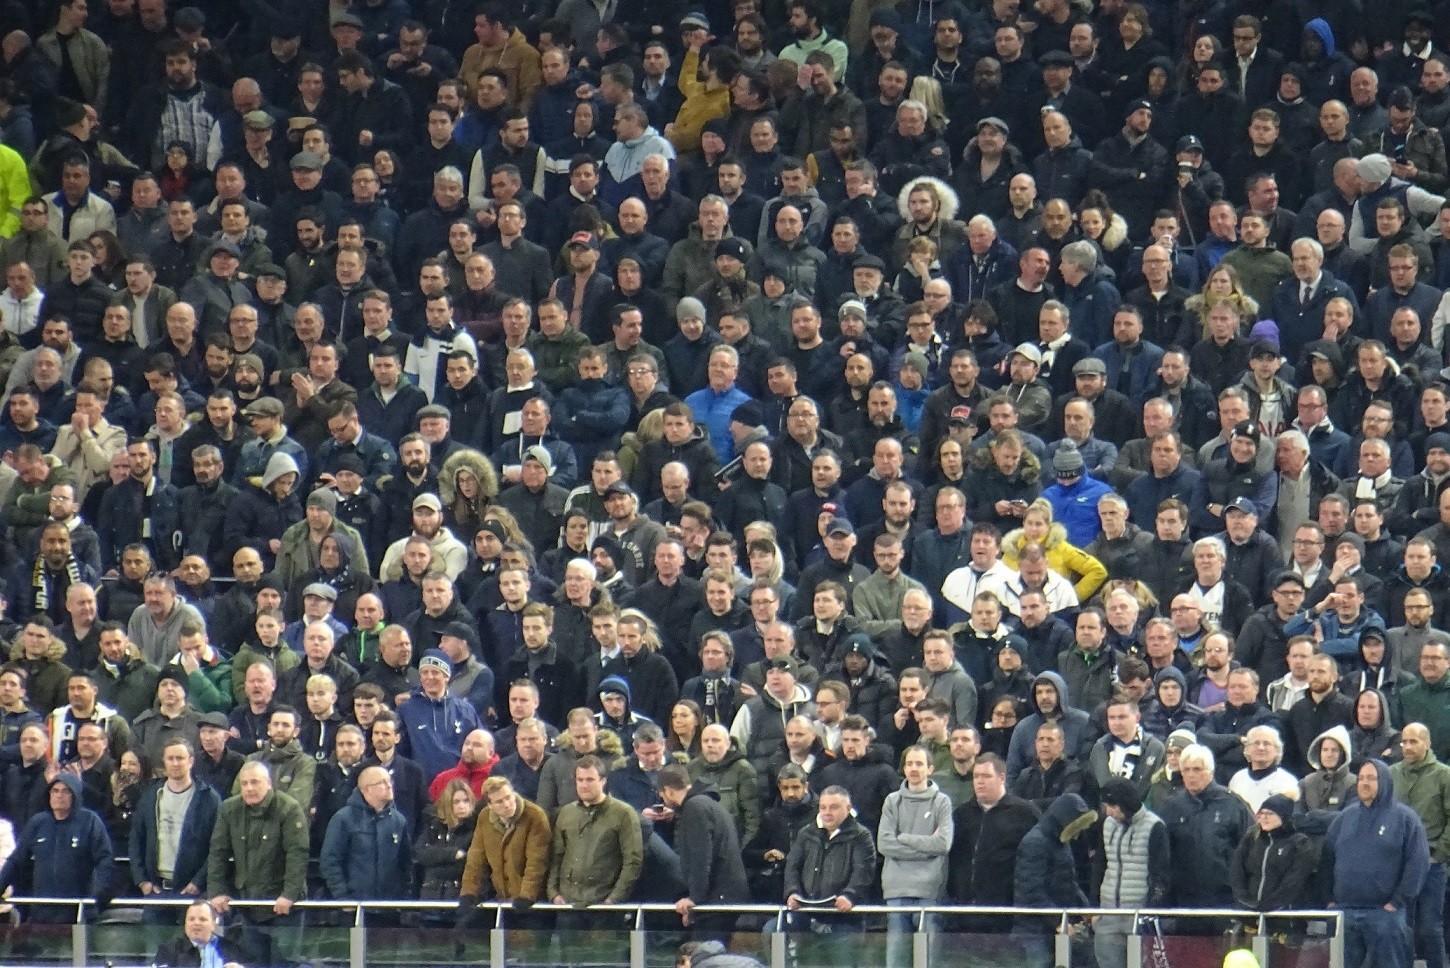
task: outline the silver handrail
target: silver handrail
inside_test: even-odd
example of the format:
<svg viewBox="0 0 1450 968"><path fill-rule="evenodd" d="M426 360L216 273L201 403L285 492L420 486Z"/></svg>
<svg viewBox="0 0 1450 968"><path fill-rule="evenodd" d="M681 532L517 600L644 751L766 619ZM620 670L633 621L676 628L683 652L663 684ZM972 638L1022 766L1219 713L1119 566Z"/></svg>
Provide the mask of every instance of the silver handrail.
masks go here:
<svg viewBox="0 0 1450 968"><path fill-rule="evenodd" d="M850 914L864 915L909 914L913 916L912 948L913 964L922 968L928 965L930 937L926 915L962 918L977 916L1053 917L1058 921L1055 933L1058 964L1070 964L1069 930L1075 920L1103 915L1127 916L1136 929L1145 919L1174 918L1193 920L1212 918L1253 921L1259 930L1251 943L1262 964L1269 951L1267 929L1272 921L1329 921L1334 930L1327 936L1330 968L1345 968L1343 911L1317 909L1265 912L1218 908L1032 908L1005 906L924 905L900 907L856 905ZM456 911L459 905L454 901L329 899L297 901L292 908L307 911L327 911L351 913L348 960L356 968L369 965L365 911ZM674 914L673 904L641 901L637 903L589 905L585 908L539 902L531 909L544 912L584 910L633 914L633 929L628 931L628 968L644 968L647 948L644 914ZM784 929L786 906L762 904L707 904L694 907L694 914L759 915L774 926L769 947L770 968L786 968L788 951ZM2 900L18 907L39 905L75 907L77 921L71 925L73 964L88 965L89 927L85 912L102 907L94 898L59 898L22 896ZM504 911L513 905L505 901L482 901L477 908L494 912L493 924L477 931L488 938L490 966L505 965L509 933L504 928ZM184 908L196 898L177 897L114 898L110 908ZM270 909L275 901L233 899L229 905L241 909ZM811 914L834 913L834 909L808 905L799 909ZM1141 959L1130 945L1130 964L1141 965Z"/></svg>

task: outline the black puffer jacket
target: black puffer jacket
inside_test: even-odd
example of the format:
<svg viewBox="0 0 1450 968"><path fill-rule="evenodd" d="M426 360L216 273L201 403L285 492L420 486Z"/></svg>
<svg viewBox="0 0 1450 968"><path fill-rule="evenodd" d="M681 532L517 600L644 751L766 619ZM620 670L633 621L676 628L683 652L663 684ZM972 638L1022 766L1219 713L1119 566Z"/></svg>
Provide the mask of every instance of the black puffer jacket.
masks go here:
<svg viewBox="0 0 1450 968"><path fill-rule="evenodd" d="M421 900L450 900L459 898L461 880L468 850L472 842L477 814L473 815L451 828L446 825L433 810L429 810L414 847L414 858L421 868L421 878L419 896Z"/></svg>

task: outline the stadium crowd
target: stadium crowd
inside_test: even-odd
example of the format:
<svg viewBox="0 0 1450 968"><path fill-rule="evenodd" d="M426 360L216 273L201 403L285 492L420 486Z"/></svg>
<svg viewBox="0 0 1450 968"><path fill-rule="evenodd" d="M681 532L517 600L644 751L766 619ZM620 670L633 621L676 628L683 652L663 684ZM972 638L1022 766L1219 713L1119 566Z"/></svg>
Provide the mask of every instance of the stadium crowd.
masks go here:
<svg viewBox="0 0 1450 968"><path fill-rule="evenodd" d="M735 919L693 909L726 902L785 903L792 927L850 945L861 903L1344 910L1351 964L1443 967L1450 796L1450 385L1449 18L1415 2L936 0L486 1L0 0L0 576L7 657L0 679L0 888L47 897L196 897L174 957L221 963L216 917L295 925L301 898L457 900L465 923L493 899L521 926L613 926L598 902L666 901L700 938L728 936ZM973 930L1013 933L1045 965L1055 918L977 918ZM1122 966L1131 917L1093 923L1098 964ZM889 960L909 962L911 915L888 919ZM66 920L75 911L26 908L24 918Z"/></svg>

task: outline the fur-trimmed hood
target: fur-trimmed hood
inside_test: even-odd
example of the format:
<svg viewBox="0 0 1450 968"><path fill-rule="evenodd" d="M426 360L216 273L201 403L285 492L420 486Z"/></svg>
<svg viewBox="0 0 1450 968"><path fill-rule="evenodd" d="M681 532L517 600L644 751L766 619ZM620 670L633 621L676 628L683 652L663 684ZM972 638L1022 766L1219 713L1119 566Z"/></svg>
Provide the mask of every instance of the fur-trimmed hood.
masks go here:
<svg viewBox="0 0 1450 968"><path fill-rule="evenodd" d="M1114 212L1108 222L1099 244L1101 248L1108 252L1115 251L1128 240L1128 227L1125 219L1119 213Z"/></svg>
<svg viewBox="0 0 1450 968"><path fill-rule="evenodd" d="M1220 297L1235 303L1245 318L1257 318L1259 310L1259 305L1255 299L1245 293ZM1207 294L1201 292L1189 296L1185 301L1184 305L1185 311L1194 312L1206 321L1209 310L1212 306Z"/></svg>
<svg viewBox="0 0 1450 968"><path fill-rule="evenodd" d="M42 661L57 663L64 658L66 651L65 643L52 633L45 652L41 657ZM21 662L27 661L25 655L24 644L20 637L17 637L10 647L10 661Z"/></svg>
<svg viewBox="0 0 1450 968"><path fill-rule="evenodd" d="M1027 483L1034 483L1040 480L1041 472L1041 463L1037 456L1024 446L1017 470L1007 479ZM973 449L969 458L971 468L980 472L989 472L998 470L989 445Z"/></svg>
<svg viewBox="0 0 1450 968"><path fill-rule="evenodd" d="M899 191L897 198L897 207L901 217L909 223L911 222L908 204L908 199L913 189L923 183L927 183L937 190L942 203L938 213L938 221L949 221L954 219L960 208L960 200L956 191L943 180L930 176L921 176L910 181Z"/></svg>
<svg viewBox="0 0 1450 968"><path fill-rule="evenodd" d="M1027 544L1027 540L1023 528L1018 528L1009 532L1002 540L1004 555L1011 554L1019 557ZM1065 528L1062 524L1055 522L1050 525L1048 534L1043 544L1044 552L1048 551L1056 546L1067 542L1067 534Z"/></svg>
<svg viewBox="0 0 1450 968"><path fill-rule="evenodd" d="M481 498L489 501L499 494L499 482L497 472L489 458L475 449L461 448L446 458L439 473L439 494L441 503L446 507L452 505L458 497L456 479L460 470L469 470L479 481Z"/></svg>

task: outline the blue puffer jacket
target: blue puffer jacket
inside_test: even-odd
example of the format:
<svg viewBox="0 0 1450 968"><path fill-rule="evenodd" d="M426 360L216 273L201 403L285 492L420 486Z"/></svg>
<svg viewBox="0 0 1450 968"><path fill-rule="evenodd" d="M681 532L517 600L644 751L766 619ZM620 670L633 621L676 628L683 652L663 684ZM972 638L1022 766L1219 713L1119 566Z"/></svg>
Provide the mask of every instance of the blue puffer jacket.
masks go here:
<svg viewBox="0 0 1450 968"><path fill-rule="evenodd" d="M1070 840L1092 825L1097 817L1079 794L1067 793L1056 798L1032 830L1027 833L1019 844L1014 872L1014 906L1043 908L1085 906L1089 901L1078 885Z"/></svg>
<svg viewBox="0 0 1450 968"><path fill-rule="evenodd" d="M380 811L374 809L364 800L361 790L355 790L346 804L329 822L320 857L320 868L330 894L335 898L358 899L394 899L411 896L412 848L407 818L391 802Z"/></svg>

